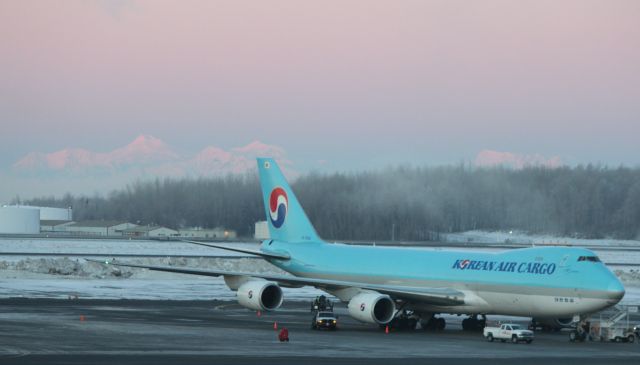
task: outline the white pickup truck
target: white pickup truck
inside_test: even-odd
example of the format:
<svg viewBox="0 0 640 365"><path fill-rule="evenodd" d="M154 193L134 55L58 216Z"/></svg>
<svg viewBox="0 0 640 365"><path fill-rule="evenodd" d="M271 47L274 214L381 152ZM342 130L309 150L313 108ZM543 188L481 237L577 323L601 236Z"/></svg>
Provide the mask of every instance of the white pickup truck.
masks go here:
<svg viewBox="0 0 640 365"><path fill-rule="evenodd" d="M495 338L505 342L508 340L512 341L513 343L517 343L523 341L529 344L532 342L534 337L533 332L517 324L506 323L498 327L485 327L483 332L484 336L489 342L493 342Z"/></svg>

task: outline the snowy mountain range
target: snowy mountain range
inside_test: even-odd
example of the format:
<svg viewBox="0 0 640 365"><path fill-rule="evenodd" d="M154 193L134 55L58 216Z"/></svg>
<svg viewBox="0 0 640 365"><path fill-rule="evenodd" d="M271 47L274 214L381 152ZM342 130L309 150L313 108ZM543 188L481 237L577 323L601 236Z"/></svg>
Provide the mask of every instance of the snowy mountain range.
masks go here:
<svg viewBox="0 0 640 365"><path fill-rule="evenodd" d="M96 152L79 148L67 148L49 153L31 152L12 164L12 172L21 175L63 175L78 176L103 175L134 174L177 177L188 176L217 176L232 173L243 173L255 167L255 158L259 156L271 156L276 158L285 166L290 166L290 162L285 157L285 152L281 147L265 144L259 141L255 141L243 146L227 150L214 146L207 146L194 156L183 156L176 152L165 142L152 136L141 135L125 146L109 152Z"/></svg>

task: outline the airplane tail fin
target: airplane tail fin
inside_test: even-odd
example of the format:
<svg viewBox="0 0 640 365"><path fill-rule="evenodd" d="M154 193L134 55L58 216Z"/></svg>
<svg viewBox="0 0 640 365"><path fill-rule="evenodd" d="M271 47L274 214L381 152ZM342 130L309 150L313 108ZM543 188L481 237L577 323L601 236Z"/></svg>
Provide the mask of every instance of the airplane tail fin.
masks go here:
<svg viewBox="0 0 640 365"><path fill-rule="evenodd" d="M258 158L257 160L261 187L266 215L266 219L271 239L288 242L321 241L312 225L290 187L274 159L270 158Z"/></svg>

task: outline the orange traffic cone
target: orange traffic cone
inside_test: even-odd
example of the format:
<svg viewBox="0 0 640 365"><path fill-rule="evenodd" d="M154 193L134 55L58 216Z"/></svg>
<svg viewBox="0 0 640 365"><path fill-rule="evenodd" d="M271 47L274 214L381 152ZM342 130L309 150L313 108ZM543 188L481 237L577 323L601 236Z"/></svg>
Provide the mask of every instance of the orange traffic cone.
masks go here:
<svg viewBox="0 0 640 365"><path fill-rule="evenodd" d="M85 316L84 315L80 315L80 320L81 322L85 321Z"/></svg>
<svg viewBox="0 0 640 365"><path fill-rule="evenodd" d="M385 334L389 334L389 327L388 324L385 328Z"/></svg>
<svg viewBox="0 0 640 365"><path fill-rule="evenodd" d="M261 311L258 310L257 312L257 316L260 317L261 315Z"/></svg>
<svg viewBox="0 0 640 365"><path fill-rule="evenodd" d="M273 325L273 329L276 330L278 329L277 321L275 321Z"/></svg>

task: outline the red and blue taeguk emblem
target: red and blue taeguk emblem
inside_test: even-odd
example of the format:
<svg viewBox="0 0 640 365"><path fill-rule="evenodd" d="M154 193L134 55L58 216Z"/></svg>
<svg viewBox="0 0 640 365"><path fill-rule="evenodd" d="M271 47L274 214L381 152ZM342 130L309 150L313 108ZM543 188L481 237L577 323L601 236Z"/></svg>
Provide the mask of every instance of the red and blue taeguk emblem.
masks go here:
<svg viewBox="0 0 640 365"><path fill-rule="evenodd" d="M284 223L288 208L288 198L285 190L280 187L275 187L272 191L270 195L269 203L270 213L270 217L272 225L276 228L280 228Z"/></svg>

